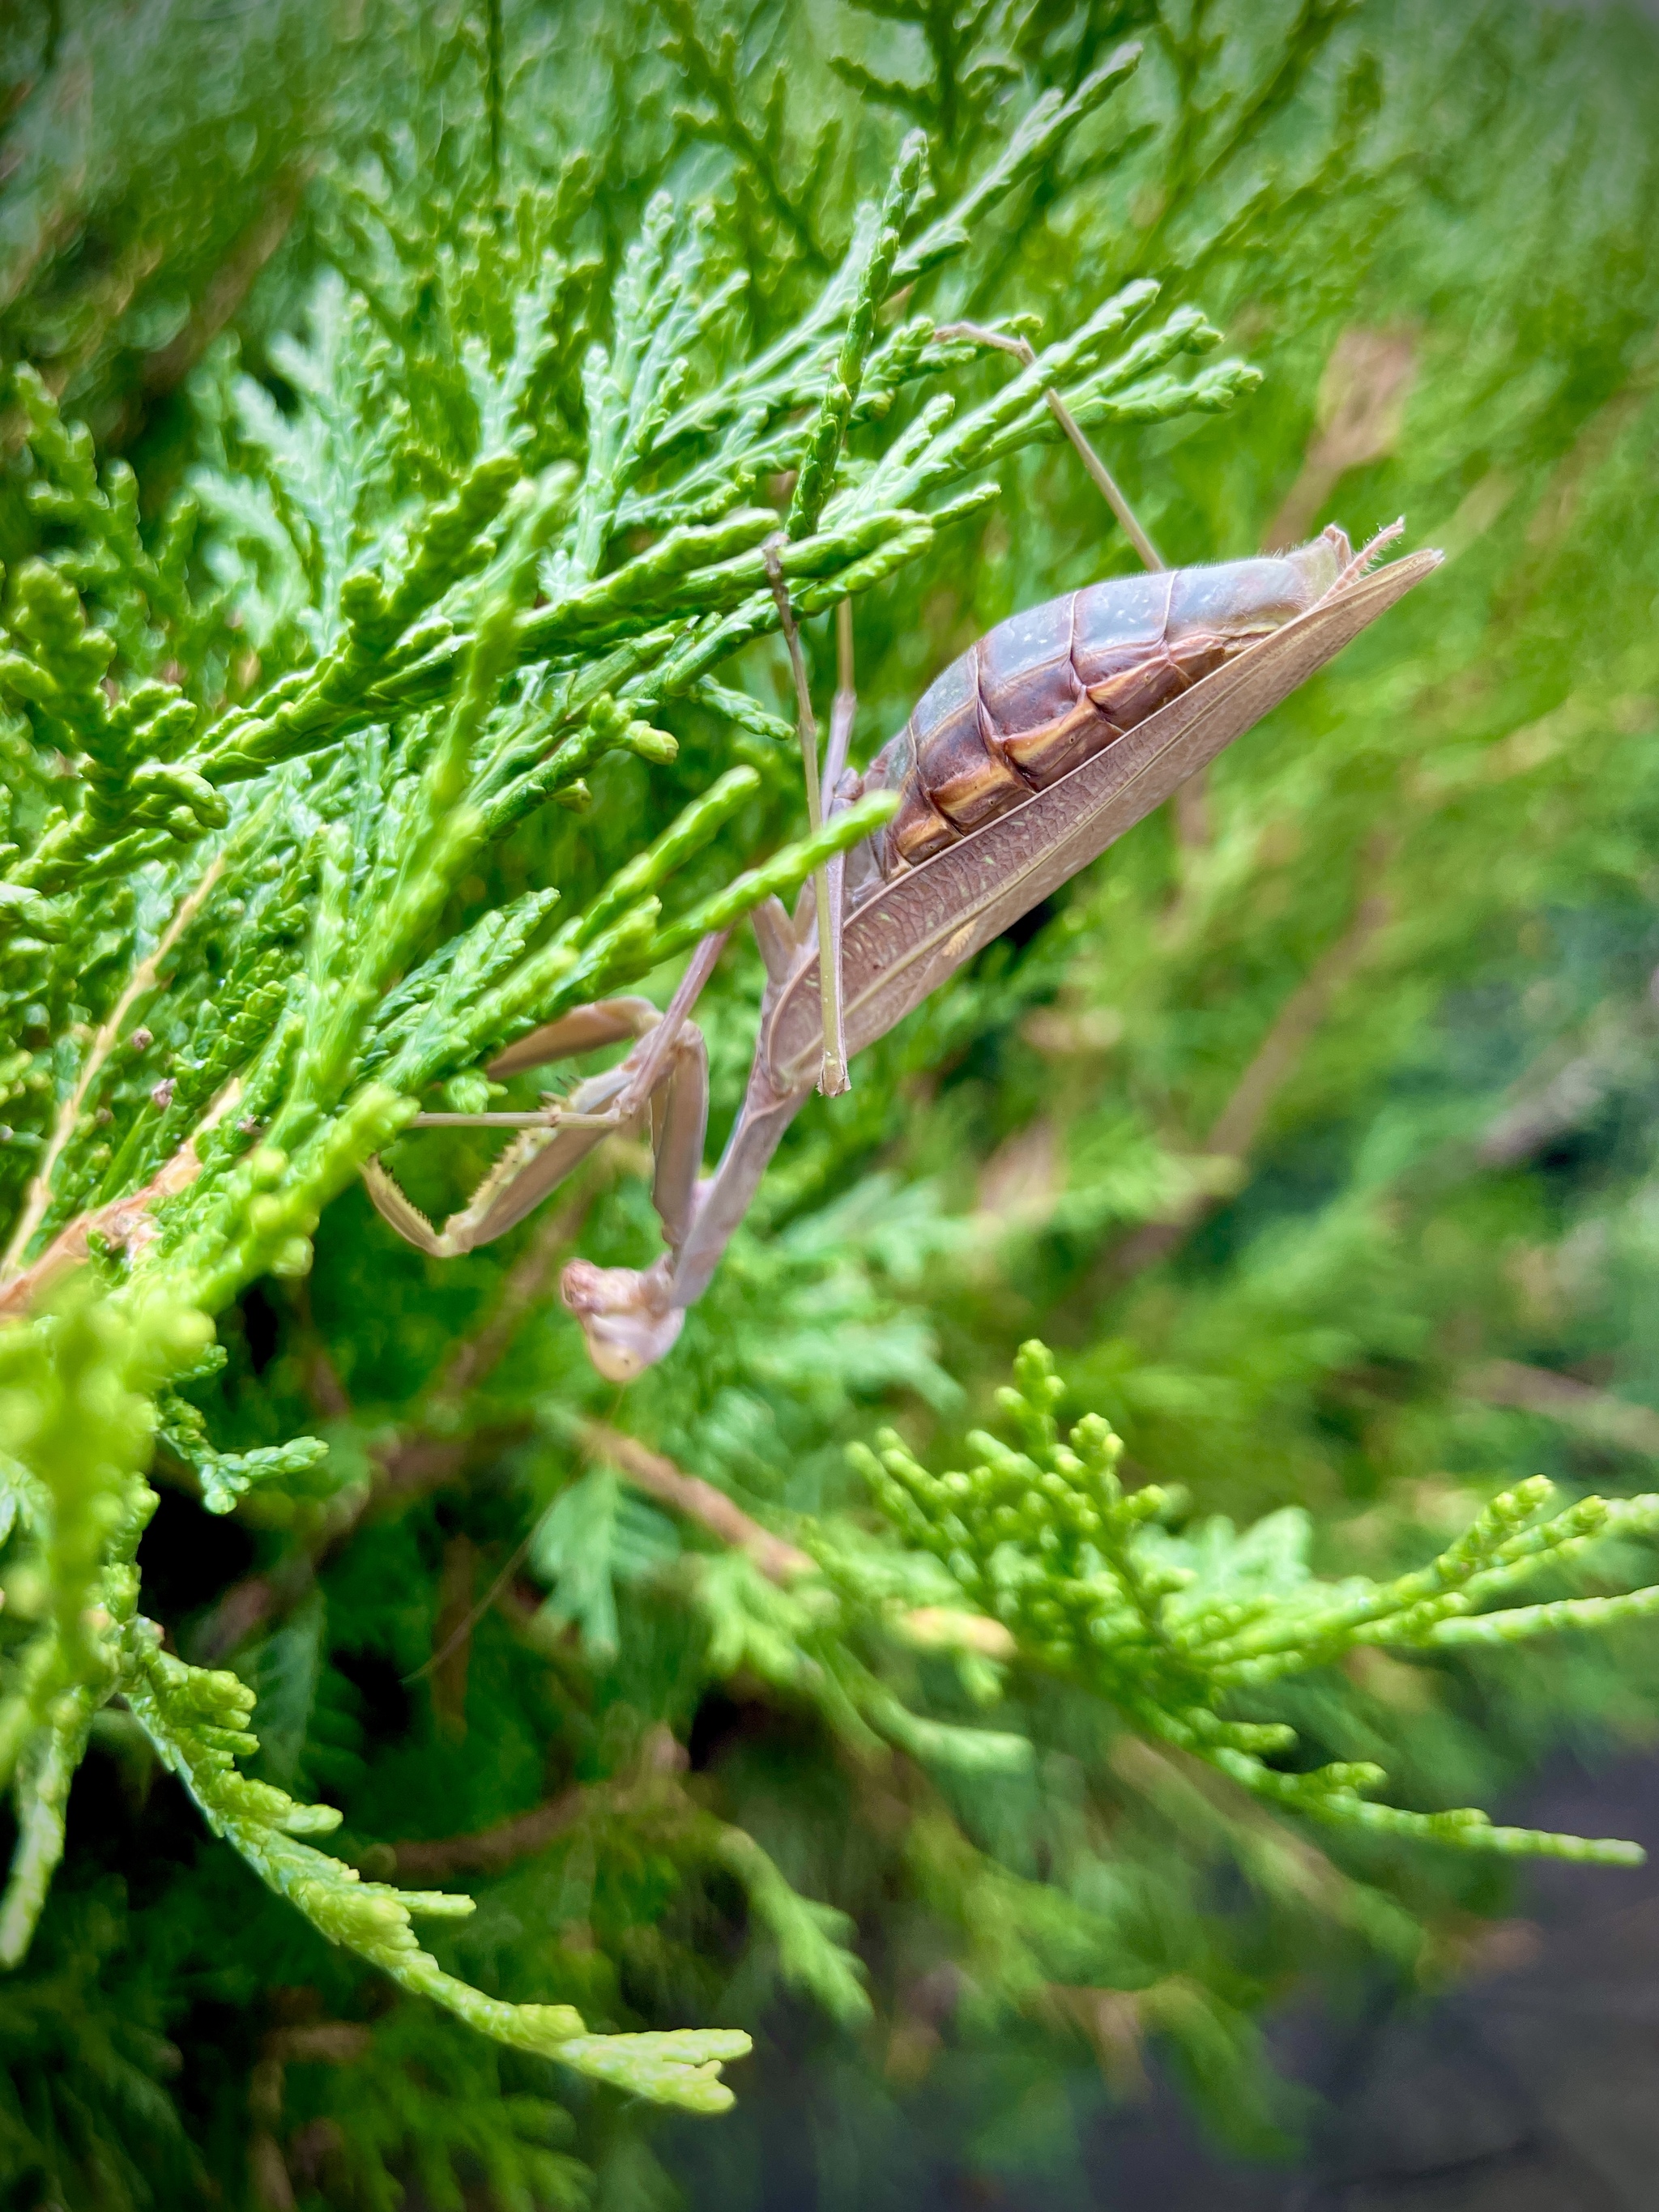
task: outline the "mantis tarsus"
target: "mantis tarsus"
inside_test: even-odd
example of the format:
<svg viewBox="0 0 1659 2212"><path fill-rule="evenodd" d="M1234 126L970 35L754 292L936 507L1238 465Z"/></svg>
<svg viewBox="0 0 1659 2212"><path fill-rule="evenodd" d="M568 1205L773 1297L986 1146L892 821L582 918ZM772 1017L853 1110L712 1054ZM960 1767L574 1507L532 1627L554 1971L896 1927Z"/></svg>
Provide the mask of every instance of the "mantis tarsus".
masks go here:
<svg viewBox="0 0 1659 2212"><path fill-rule="evenodd" d="M814 815L836 811L876 788L897 790L901 805L888 823L805 888L792 916L773 898L750 917L769 975L747 1093L722 1158L711 1176L700 1174L708 1106L706 1050L690 1014L726 939L705 938L664 1012L638 996L601 1001L530 1033L490 1063L492 1079L634 1038L623 1062L534 1115L422 1115L415 1124L489 1122L522 1132L463 1210L436 1231L376 1161L364 1170L374 1203L398 1231L428 1255L453 1257L499 1236L526 1216L608 1133L649 1120L655 1161L653 1195L668 1250L647 1269L603 1269L579 1258L565 1266L561 1289L602 1375L624 1382L666 1354L747 1208L784 1132L815 1088L844 1089L846 1060L878 1039L981 947L1103 852L1434 569L1443 556L1428 550L1373 569L1396 524L1356 556L1338 527L1291 553L1205 568L1162 569L1144 532L1131 532L1150 572L1084 588L1000 623L934 681L907 724L860 775L846 766L852 719L848 608L841 608L841 681ZM787 593L774 574L781 620L796 675L803 754L816 785L816 730ZM1116 512L1127 513L1116 488L1062 406L1054 411ZM819 970L823 921L832 958Z"/></svg>

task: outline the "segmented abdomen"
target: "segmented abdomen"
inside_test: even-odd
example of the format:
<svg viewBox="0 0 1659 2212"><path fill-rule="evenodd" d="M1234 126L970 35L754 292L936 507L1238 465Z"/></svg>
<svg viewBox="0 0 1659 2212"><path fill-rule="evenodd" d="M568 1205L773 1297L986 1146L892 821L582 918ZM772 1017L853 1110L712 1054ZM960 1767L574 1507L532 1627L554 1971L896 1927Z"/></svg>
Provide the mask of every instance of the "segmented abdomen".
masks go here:
<svg viewBox="0 0 1659 2212"><path fill-rule="evenodd" d="M877 868L886 879L927 860L1077 767L1254 641L1305 610L1337 572L1345 541L1329 547L1330 579L1310 547L1294 558L1267 558L1121 578L1085 588L1010 618L988 633L929 686L905 727L841 796L888 787L901 792L899 811L872 842Z"/></svg>

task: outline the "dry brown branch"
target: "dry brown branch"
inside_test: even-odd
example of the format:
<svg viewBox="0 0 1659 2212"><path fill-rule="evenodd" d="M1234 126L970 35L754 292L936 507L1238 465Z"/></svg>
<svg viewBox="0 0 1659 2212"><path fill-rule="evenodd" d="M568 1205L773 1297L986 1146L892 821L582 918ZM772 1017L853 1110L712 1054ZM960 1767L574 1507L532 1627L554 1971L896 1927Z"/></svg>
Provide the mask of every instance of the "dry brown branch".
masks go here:
<svg viewBox="0 0 1659 2212"><path fill-rule="evenodd" d="M494 1874L538 1851L585 1819L595 1816L670 1814L677 1824L720 1827L688 1799L680 1783L689 1760L684 1748L665 1724L658 1723L645 1733L630 1770L600 1783L574 1785L541 1804L482 1831L437 1839L422 1839L374 1847L374 1862L385 1856L398 1880L427 1885L460 1873ZM372 1869L378 1879L382 1869L375 1863Z"/></svg>
<svg viewBox="0 0 1659 2212"><path fill-rule="evenodd" d="M783 1587L817 1567L811 1556L762 1527L713 1485L682 1471L669 1459L603 1423L582 1422L579 1432L588 1456L608 1464L656 1500L699 1524L731 1548L745 1552L767 1578ZM969 1651L1000 1661L1012 1660L1018 1650L1012 1634L1000 1621L960 1607L916 1607L890 1620L894 1632L916 1648Z"/></svg>
<svg viewBox="0 0 1659 2212"><path fill-rule="evenodd" d="M571 1424L585 1456L608 1465L647 1494L704 1528L729 1547L746 1553L767 1578L783 1587L817 1567L811 1556L766 1529L714 1486L684 1472L662 1455L601 1422L582 1421ZM1015 1640L1001 1623L988 1616L951 1607L923 1607L899 1614L888 1624L901 1638L917 1648L965 1650L1004 1662L1016 1656ZM447 1635L434 1632L434 1656L410 1680L437 1672L467 1640L479 1619L498 1602L510 1605L509 1586L532 1540L533 1529L514 1551L482 1599L457 1620L450 1618Z"/></svg>
<svg viewBox="0 0 1659 2212"><path fill-rule="evenodd" d="M173 339L145 358L143 377L146 389L154 393L172 390L191 371L213 339L240 307L254 281L287 234L299 207L306 182L305 172L295 169L278 175L270 198L205 286L200 302Z"/></svg>
<svg viewBox="0 0 1659 2212"><path fill-rule="evenodd" d="M747 1553L767 1578L783 1585L815 1566L811 1556L757 1523L721 1492L701 1478L684 1474L670 1461L635 1440L599 1422L582 1422L579 1434L590 1455L610 1464L641 1490L706 1528L729 1547Z"/></svg>
<svg viewBox="0 0 1659 2212"><path fill-rule="evenodd" d="M1553 471L1527 529L1527 544L1534 551L1545 551L1559 544L1570 532L1585 488L1612 454L1625 432L1659 389L1659 333L1654 334L1638 355L1628 381L1589 417Z"/></svg>
<svg viewBox="0 0 1659 2212"><path fill-rule="evenodd" d="M398 1881L422 1886L438 1883L459 1873L488 1874L498 1872L523 1858L536 1854L578 1822L585 1810L590 1792L574 1786L557 1796L483 1832L433 1840L404 1842L390 1846Z"/></svg>
<svg viewBox="0 0 1659 2212"><path fill-rule="evenodd" d="M433 1629L434 1658L429 1670L433 1711L441 1735L459 1742L465 1735L465 1703L471 1651L473 1602L478 1556L476 1545L464 1532L451 1535L444 1547L439 1587L439 1601Z"/></svg>
<svg viewBox="0 0 1659 2212"><path fill-rule="evenodd" d="M1080 2030L1092 2047L1103 2079L1117 2097L1139 2102L1149 2094L1150 2085L1144 2061L1147 2008L1152 1990L1121 1991L1093 1986L1050 1983L1038 1992L1034 2009L1054 2014Z"/></svg>
<svg viewBox="0 0 1659 2212"><path fill-rule="evenodd" d="M1458 1380L1462 1394L1491 1405L1520 1409L1547 1418L1593 1440L1648 1456L1659 1457L1659 1412L1633 1403L1555 1371L1505 1359L1495 1359L1466 1370Z"/></svg>
<svg viewBox="0 0 1659 2212"><path fill-rule="evenodd" d="M404 1435L385 1445L375 1456L380 1478L375 1492L396 1497L401 1503L445 1484L465 1468L477 1446L483 1443L493 1450L507 1443L517 1441L525 1432L524 1424L509 1428L499 1426L486 1431L476 1431L465 1440L443 1438L419 1433Z"/></svg>
<svg viewBox="0 0 1659 2212"><path fill-rule="evenodd" d="M189 1655L198 1664L217 1665L260 1628L283 1619L301 1600L323 1567L348 1542L360 1523L379 1503L395 1507L460 1474L474 1458L483 1462L524 1437L527 1423L476 1431L465 1440L449 1441L427 1437L396 1440L381 1449L374 1461L375 1480L339 1492L308 1528L305 1546L289 1553L275 1570L254 1574L229 1585L191 1633Z"/></svg>
<svg viewBox="0 0 1659 2212"><path fill-rule="evenodd" d="M45 380L56 398L63 399L132 304L141 289L163 264L166 252L159 240L143 238L125 247L101 280L89 288L83 299L92 307L81 341L70 350L54 358L45 372Z"/></svg>
<svg viewBox="0 0 1659 2212"><path fill-rule="evenodd" d="M202 1170L197 1143L234 1107L240 1095L240 1079L232 1079L191 1136L145 1186L70 1223L34 1263L0 1288L0 1320L21 1313L36 1295L68 1269L88 1258L93 1237L100 1237L106 1249L137 1253L153 1238L155 1231L150 1212L155 1204L187 1187Z"/></svg>
<svg viewBox="0 0 1659 2212"><path fill-rule="evenodd" d="M192 1638L192 1650L201 1663L214 1663L299 1601L325 1558L343 1543L376 1500L396 1493L401 1500L452 1477L483 1447L494 1450L524 1433L522 1425L459 1440L410 1431L380 1449L376 1483L345 1504L341 1516L325 1525L311 1549L291 1559L277 1574L252 1576L228 1588ZM685 1473L664 1455L603 1422L584 1421L572 1425L585 1455L610 1465L629 1483L734 1549L745 1553L766 1577L782 1587L816 1567L811 1555L763 1527L714 1485ZM576 1233L594 1192L591 1187L548 1220L510 1273L486 1323L456 1348L426 1404L461 1399L503 1355L522 1316L543 1295L560 1253ZM924 1607L902 1616L894 1626L917 1646L967 1650L1004 1661L1013 1656L1013 1641L1001 1624L963 1609ZM434 1656L422 1671L440 1678L453 1660L464 1668L468 1637L478 1617L502 1596L517 1555L477 1606L447 1605L434 1636ZM452 1692L447 1704L454 1726L459 1697ZM441 1701L447 1692L438 1679L434 1692Z"/></svg>
<svg viewBox="0 0 1659 2212"><path fill-rule="evenodd" d="M37 220L32 232L0 275L0 311L11 307L26 291L40 269L70 242L81 220L80 204L88 181L85 148L89 133L89 112L93 92L93 73L89 63L82 58L60 71L43 74L42 92L50 95L58 110L65 132L78 143L77 158L59 177L55 198ZM82 113L71 121L71 111L78 106Z"/></svg>
<svg viewBox="0 0 1659 2212"><path fill-rule="evenodd" d="M1207 848L1212 837L1207 770L1201 769L1178 786L1172 800L1177 848L1183 859L1189 863L1194 855Z"/></svg>
<svg viewBox="0 0 1659 2212"><path fill-rule="evenodd" d="M201 300L175 337L143 360L143 385L149 393L167 392L184 380L211 342L240 308L256 278L289 230L303 195L307 173L292 169L278 176L270 201L233 246L227 259L208 279ZM129 246L102 278L82 296L90 309L82 337L74 348L42 366L46 385L60 400L96 356L140 290L161 264L164 249L157 240L145 238ZM27 252L0 280L0 307L19 296L39 268L70 246L85 219L77 201L87 180L82 169L69 178L56 208L40 225ZM20 408L0 422L0 450L11 450L25 433L27 419Z"/></svg>
<svg viewBox="0 0 1659 2212"><path fill-rule="evenodd" d="M277 2137L283 2117L287 2067L291 2063L348 2064L362 2057L372 2047L372 2031L358 2024L338 2021L321 2021L275 2029L265 2036L249 2075L248 2106L253 2124L248 2164L260 2212L292 2212L295 2203L289 2167Z"/></svg>
<svg viewBox="0 0 1659 2212"><path fill-rule="evenodd" d="M1559 1040L1513 1085L1511 1100L1494 1116L1476 1143L1475 1158L1483 1166L1503 1169L1516 1166L1535 1157L1564 1135L1583 1126L1620 1081L1632 1074L1638 1064L1638 1039L1610 1024L1602 1036L1592 1035L1583 1048L1563 1063Z"/></svg>
<svg viewBox="0 0 1659 2212"><path fill-rule="evenodd" d="M353 1410L349 1393L316 1324L311 1297L310 1277L305 1275L288 1284L288 1301L297 1324L302 1387L313 1413L320 1420L343 1420L349 1418Z"/></svg>
<svg viewBox="0 0 1659 2212"><path fill-rule="evenodd" d="M272 1571L250 1576L228 1586L189 1638L189 1655L197 1664L217 1665L262 1626L284 1618L305 1597L319 1568L356 1526L370 1489L367 1484L338 1492L317 1516L308 1530L307 1547L291 1552Z"/></svg>
<svg viewBox="0 0 1659 2212"><path fill-rule="evenodd" d="M1319 960L1305 980L1286 1001L1209 1133L1205 1149L1214 1154L1243 1159L1252 1150L1268 1109L1324 1021L1333 1000L1353 976L1390 915L1389 901L1379 893L1364 897L1347 931Z"/></svg>
<svg viewBox="0 0 1659 2212"><path fill-rule="evenodd" d="M274 1616L290 1609L311 1582L310 1562L307 1559L305 1576L290 1595L277 1574L249 1576L227 1587L210 1613L190 1637L187 1650L196 1663L216 1667Z"/></svg>
<svg viewBox="0 0 1659 2212"><path fill-rule="evenodd" d="M62 1106L40 1164L30 1183L25 1200L0 1267L0 1272L10 1276L18 1269L52 1200L52 1175L71 1135L93 1083L119 1037L124 1024L139 1000L157 984L159 967L204 905L221 874L224 856L216 856L195 886L180 902L151 956L138 963L112 1012L93 1038L74 1088Z"/></svg>
<svg viewBox="0 0 1659 2212"><path fill-rule="evenodd" d="M1301 472L1263 538L1265 550L1287 549L1306 539L1331 492L1348 471L1389 457L1397 447L1415 366L1416 343L1411 331L1353 328L1342 332L1326 367L1317 401L1317 434L1310 445Z"/></svg>
<svg viewBox="0 0 1659 2212"><path fill-rule="evenodd" d="M429 1398L447 1404L461 1398L494 1369L507 1351L521 1320L548 1293L562 1251L575 1240L603 1184L591 1176L580 1188L542 1218L532 1238L507 1274L495 1304L485 1321L471 1335L457 1340Z"/></svg>

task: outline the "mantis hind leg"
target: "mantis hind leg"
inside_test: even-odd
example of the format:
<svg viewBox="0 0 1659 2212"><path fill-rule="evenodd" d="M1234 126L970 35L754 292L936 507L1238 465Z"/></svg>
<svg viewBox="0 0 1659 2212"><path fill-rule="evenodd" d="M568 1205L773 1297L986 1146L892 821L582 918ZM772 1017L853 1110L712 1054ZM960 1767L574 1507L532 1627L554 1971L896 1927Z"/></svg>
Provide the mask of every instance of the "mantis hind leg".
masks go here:
<svg viewBox="0 0 1659 2212"><path fill-rule="evenodd" d="M1104 497L1146 568L1160 572L1167 567L1121 490L1056 389L1051 386L1044 390L1044 399L1060 429L1077 453L1091 480ZM935 341L963 337L1011 355L1028 368L1035 364L1037 355L1027 339L966 321L937 328L933 334Z"/></svg>

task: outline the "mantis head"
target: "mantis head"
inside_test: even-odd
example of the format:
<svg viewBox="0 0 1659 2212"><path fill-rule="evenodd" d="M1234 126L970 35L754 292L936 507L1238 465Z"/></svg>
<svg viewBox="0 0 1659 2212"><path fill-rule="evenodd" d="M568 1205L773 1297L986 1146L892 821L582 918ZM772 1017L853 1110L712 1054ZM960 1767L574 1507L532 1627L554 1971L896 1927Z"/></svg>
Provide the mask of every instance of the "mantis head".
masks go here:
<svg viewBox="0 0 1659 2212"><path fill-rule="evenodd" d="M605 1269L582 1260L570 1261L562 1273L561 1289L563 1304L580 1321L592 1364L605 1379L624 1385L664 1357L677 1341L684 1323L684 1309L671 1304L668 1263L665 1258L642 1273L623 1268Z"/></svg>

